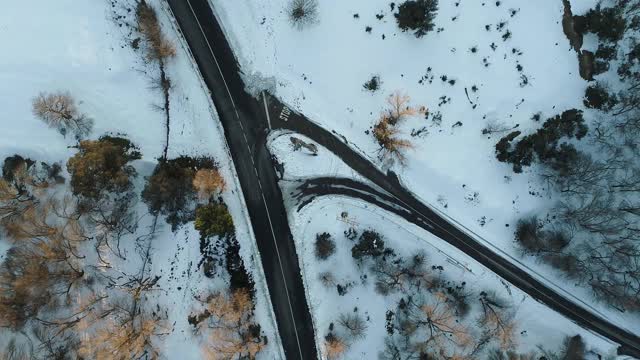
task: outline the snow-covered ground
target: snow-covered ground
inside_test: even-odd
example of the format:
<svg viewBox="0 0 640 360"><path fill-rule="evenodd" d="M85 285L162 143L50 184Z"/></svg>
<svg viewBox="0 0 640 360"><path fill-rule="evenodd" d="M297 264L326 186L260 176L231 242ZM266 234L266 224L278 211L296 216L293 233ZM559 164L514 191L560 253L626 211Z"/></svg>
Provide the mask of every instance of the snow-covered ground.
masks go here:
<svg viewBox="0 0 640 360"><path fill-rule="evenodd" d="M382 234L387 246L395 249L400 254L406 256L421 250L426 251L429 264L444 266L444 273L458 282L464 281L470 285L467 290L478 292L485 289L494 289L511 301L517 310L516 317L519 350L523 352L534 350L537 345L543 345L550 349L560 348L564 336L581 334L589 347L601 353L615 354L616 345L582 329L572 322L547 308L512 286L505 286L497 276L471 260L458 250L447 245L423 230L403 220L376 207L353 199L331 196L315 200L299 213L292 211L289 218L300 256L301 266L319 344L323 344L323 337L328 331L330 323L336 323L339 314L353 312L355 308L369 320L366 339L355 341L343 358L348 359L373 359L383 349L385 336L385 315L388 309L394 311L399 297L407 295L383 296L375 291L373 282L362 279L363 270L357 266L351 255L352 242L342 234L352 227L361 232L367 229L374 229ZM337 244L336 253L326 261L319 261L314 254L315 234L329 232ZM334 286L326 288L319 279L319 274L327 271L332 272L338 284L354 283L345 296L339 295ZM347 220L342 217L343 211L348 213ZM462 261L462 265L456 265L455 260ZM475 312L468 316L475 316Z"/></svg>
<svg viewBox="0 0 640 360"><path fill-rule="evenodd" d="M269 134L268 141L269 150L284 167L283 180L292 180L324 176L349 178L361 181L365 181L365 179L347 165L339 158L322 146L317 146L318 152L314 155L304 148L297 151L293 151L293 145L290 139L295 138L310 144L315 144L313 141L302 135L293 132L285 131L274 131Z"/></svg>
<svg viewBox="0 0 640 360"><path fill-rule="evenodd" d="M345 237L345 232L352 228L358 231L373 229L383 235L386 246L395 249L399 255L406 256L422 251L426 252L429 266L440 265L444 267L444 273L451 279L469 284L468 291L477 293L491 288L512 302L517 312L515 316L518 351L525 352L533 350L540 344L549 349L559 349L564 336L582 335L591 348L601 354L615 354L616 345L584 329L538 302L500 278L462 252L418 227L393 214L360 200L339 196L326 196L317 198L298 212L298 202L292 197L290 181L323 176L341 176L361 181L361 175L343 170L340 159L317 144L319 155L312 160L319 166L305 166L310 160L310 156L303 151L293 151L288 139L292 136L305 140L304 136L289 132L280 132L270 137L269 147L272 154L285 165L284 181L280 182L287 203L289 220L299 256L303 279L316 331L317 343L322 345L331 323L336 324L339 314L353 312L355 308L368 319L366 337L352 343L343 359L374 359L383 348L386 335L385 318L387 310L395 311L398 300L403 294L383 296L376 292L373 280L366 280L361 276L368 272L357 265L351 255L351 248L355 243ZM336 242L336 252L327 260L319 260L315 254L315 244L316 234L328 232ZM334 286L327 288L318 277L324 272L332 272L337 284L354 284L345 295L339 295ZM287 175L287 169L295 169L293 174ZM477 298L472 295L471 303Z"/></svg>
<svg viewBox="0 0 640 360"><path fill-rule="evenodd" d="M406 166L395 165L394 170L417 196L450 216L509 256L520 257L513 243L513 230L516 221L525 214L546 209L554 203L552 197L536 175L536 168L526 169L523 174L514 174L509 165L500 163L495 159L494 146L502 135L482 135L481 130L491 122L503 124L507 129L516 126L525 132L538 128L545 119L571 108L584 109L587 122L595 119L594 113L583 106L582 99L587 83L578 75L578 61L562 31L563 4L557 0L527 1L440 1L435 30L419 39L398 29L388 0L320 1L318 21L300 31L289 24L286 12L287 0L259 1L210 0L232 43L245 73L275 79L277 96L321 125L342 135L367 157L375 156L377 145L369 131L385 107L386 97L398 90L410 96L413 104L427 106L431 116L410 118L400 127L405 137L413 142L415 149L408 151ZM589 303L608 318L633 331L640 331L640 316L621 313L592 301L589 291L561 278L558 273L531 258L523 258L522 262L577 297ZM572 1L574 14L582 14L595 5L595 0ZM375 75L382 81L381 89L374 93L365 90L362 85ZM411 130L427 129L423 137L410 137ZM584 48L594 48L593 36L586 36ZM541 114L541 122L531 120L534 114ZM442 116L439 126L434 120L436 113Z"/></svg>
<svg viewBox="0 0 640 360"><path fill-rule="evenodd" d="M398 30L387 0L325 1L320 3L318 23L300 31L289 25L284 10L287 0L272 1L213 1L214 6L235 46L245 72L259 72L266 76L275 76L278 81L277 95L322 125L345 136L367 154L375 154L377 146L372 136L365 133L374 124L385 105L386 97L398 89L411 96L414 103L426 106L431 114L442 113L442 126L435 126L431 119L413 118L402 127L408 139L411 129L428 128L428 136L412 139L417 149L408 152L407 167L398 169L403 179L419 196L435 204L439 197L446 199L448 211L479 232L497 237L496 242L506 245L512 236L505 226L515 215L537 207L544 201L527 193L538 188L529 175L514 176L508 166L497 162L492 153L497 138L488 139L480 134L489 119L497 119L509 125L520 124L521 130L540 126L529 118L540 111L543 118L573 107L580 107L586 83L577 76L577 61L570 49L559 24L562 14L562 2L549 0L536 2L502 1L498 8L494 2L462 1L456 7L453 2L441 2L435 25L445 30L431 33L420 39ZM380 75L382 88L372 95L361 86L373 75ZM530 84L522 88L516 64L521 64ZM479 192L478 202L472 207L464 197ZM430 67L433 79L419 83ZM482 215L490 221L482 228L477 223ZM445 95L452 100L438 107L440 97ZM501 37L509 29L513 37L505 42ZM456 81L455 86L441 80L443 75ZM507 22L501 32L495 28L502 21ZM465 87L476 108L466 98ZM514 17L510 17L510 9L518 10ZM470 90L474 84L480 89L475 93ZM364 32L367 25L372 27L372 33ZM459 120L463 126L451 128ZM489 47L493 42L497 47L495 51ZM377 21L376 14L385 16ZM490 31L485 30L485 25L491 25ZM484 57L490 65L485 68ZM513 49L523 53L514 55ZM476 45L477 53L470 52Z"/></svg>
<svg viewBox="0 0 640 360"><path fill-rule="evenodd" d="M75 143L69 135L66 139L56 131L47 127L31 113L31 101L38 93L67 90L77 99L80 110L95 119L95 126L90 138L94 139L107 132L122 133L140 147L143 158L134 164L139 173L138 190L145 176L150 174L165 145L164 114L156 107L162 103L161 93L152 87L151 80L155 74L153 66L145 64L141 56L129 46L128 29L113 21L114 11L121 11L123 2L61 0L53 1L14 2L0 13L0 41L3 45L3 54L0 58L0 106L3 110L0 120L0 159L17 154L40 161L64 163L77 150L69 148ZM178 46L178 55L168 64L167 71L172 80L171 99L171 127L168 158L179 155L213 155L219 162L228 187L223 196L233 216L242 256L256 283L256 318L270 342L259 358L274 359L283 357L260 261L239 185L220 125L207 92L191 60L160 1L150 1L157 9L168 35ZM194 296L221 287L221 282L206 278L197 266L200 259L199 236L190 223L174 234L164 222L160 220L157 237L153 240L152 275L162 275L160 283L162 291L155 293L155 300L168 309L169 322L175 325L172 332L161 341L164 358L202 359L199 345L187 322L187 316L195 307ZM8 241L0 238L0 259L8 247ZM142 219L140 231L146 231L147 219ZM139 213L146 211L146 206L140 203Z"/></svg>

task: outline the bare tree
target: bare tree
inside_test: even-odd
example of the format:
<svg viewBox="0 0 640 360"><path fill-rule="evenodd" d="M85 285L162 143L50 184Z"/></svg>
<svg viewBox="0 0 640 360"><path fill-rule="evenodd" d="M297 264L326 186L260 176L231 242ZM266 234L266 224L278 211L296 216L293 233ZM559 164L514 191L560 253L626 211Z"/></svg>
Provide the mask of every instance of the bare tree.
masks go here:
<svg viewBox="0 0 640 360"><path fill-rule="evenodd" d="M376 291L384 295L388 294L395 291L409 292L413 292L428 288L435 280L426 267L426 255L419 253L407 258L379 258L370 268L375 278Z"/></svg>
<svg viewBox="0 0 640 360"><path fill-rule="evenodd" d="M561 219L567 222L583 229L591 233L596 233L604 235L617 234L625 230L629 224L622 213L613 206L616 202L614 195L610 193L605 193L601 191L597 191L588 196L577 198L573 198L571 202L562 202L560 210Z"/></svg>
<svg viewBox="0 0 640 360"><path fill-rule="evenodd" d="M508 126L503 122L495 118L492 118L487 121L486 127L482 129L482 135L488 135L504 133L513 130L519 126Z"/></svg>
<svg viewBox="0 0 640 360"><path fill-rule="evenodd" d="M33 113L44 122L51 127L56 129L64 135L69 132L73 132L78 139L85 137L90 133L93 126L93 120L83 113L80 113L73 98L69 92L58 91L53 93L40 93L37 97L33 99Z"/></svg>
<svg viewBox="0 0 640 360"><path fill-rule="evenodd" d="M134 235L138 227L138 223L139 219L136 215L135 208L137 197L132 191L128 191L122 194L113 194L92 204L93 206L86 205L88 210L87 217L88 223L93 225L93 236L97 241L95 247L99 251L105 248L122 259L124 259L120 244L123 237L129 235Z"/></svg>
<svg viewBox="0 0 640 360"><path fill-rule="evenodd" d="M445 294L437 292L430 297L419 296L403 298L400 302L396 313L395 334L388 341L383 357L390 359L418 359L422 356L447 359L471 359L476 343L470 329L456 315L454 307L449 303Z"/></svg>
<svg viewBox="0 0 640 360"><path fill-rule="evenodd" d="M318 0L290 0L286 10L289 20L292 25L298 29L301 29L318 21Z"/></svg>
<svg viewBox="0 0 640 360"><path fill-rule="evenodd" d="M145 357L156 358L160 356L158 339L168 333L170 329L164 320L155 315L149 314L145 311L141 311L137 316L131 317L129 315L122 317L117 314L112 314L107 320L102 322L90 336L86 336L81 343L78 352L83 358L108 359L135 359Z"/></svg>
<svg viewBox="0 0 640 360"><path fill-rule="evenodd" d="M136 10L138 31L142 34L147 44L146 51L147 60L163 62L176 55L176 48L172 41L170 41L162 31L155 9L144 0L138 2Z"/></svg>
<svg viewBox="0 0 640 360"><path fill-rule="evenodd" d="M333 273L326 271L328 272L323 272L319 274L319 278L322 284L325 288L331 288L335 286L336 284L335 275L334 277Z"/></svg>
<svg viewBox="0 0 640 360"><path fill-rule="evenodd" d="M25 189L21 189L9 183L5 179L0 179L0 225L4 226L6 231L8 226L10 226L24 217L25 213L29 212L34 210L38 204L38 200Z"/></svg>
<svg viewBox="0 0 640 360"><path fill-rule="evenodd" d="M388 108L382 113L381 118L386 120L389 124L394 126L397 125L408 117L421 115L425 116L428 112L427 108L423 106L416 107L410 105L411 97L399 91L396 91L387 98L387 104Z"/></svg>
<svg viewBox="0 0 640 360"><path fill-rule="evenodd" d="M511 350L516 347L515 330L516 332L515 319L515 314L510 303L499 297L492 291L484 291L480 293L480 301L483 311L478 321L479 324L486 332L485 336L496 339L501 349L506 350Z"/></svg>
<svg viewBox="0 0 640 360"><path fill-rule="evenodd" d="M149 274L149 264L151 260L151 241L155 226L152 226L152 234L146 238L146 244L137 248L140 258L138 270L130 274L124 273L113 277L109 272L100 275L107 281L106 289L109 289L109 297L97 298L96 304L99 304L90 316L82 319L77 328L83 332L78 352L83 357L91 356L100 359L125 359L140 358L144 356L155 358L159 358L159 340L171 331L171 326L166 322L167 311L149 302L148 292L162 290L157 286L160 277Z"/></svg>
<svg viewBox="0 0 640 360"><path fill-rule="evenodd" d="M39 240L34 243L27 243L10 248L0 270L0 307L4 308L0 316L0 325L16 329L20 329L30 320L38 319L43 308L56 309L65 305L59 300L70 295L72 290L80 285L84 275L84 271L74 260L61 236L56 236L50 241Z"/></svg>
<svg viewBox="0 0 640 360"><path fill-rule="evenodd" d="M364 318L358 313L342 313L339 317L338 324L342 326L347 334L350 340L354 340L361 339L365 337L368 326Z"/></svg>

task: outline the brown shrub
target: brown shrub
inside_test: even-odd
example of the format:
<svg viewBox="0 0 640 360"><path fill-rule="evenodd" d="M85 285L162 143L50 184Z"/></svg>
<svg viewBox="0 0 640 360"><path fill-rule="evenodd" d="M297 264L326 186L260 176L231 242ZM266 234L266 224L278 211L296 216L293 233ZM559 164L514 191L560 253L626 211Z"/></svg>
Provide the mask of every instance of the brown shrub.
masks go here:
<svg viewBox="0 0 640 360"><path fill-rule="evenodd" d="M198 195L202 201L209 198L214 194L223 192L226 187L226 183L219 170L217 169L201 169L196 172L193 180L193 184L194 188L198 191Z"/></svg>
<svg viewBox="0 0 640 360"><path fill-rule="evenodd" d="M409 140L399 138L397 135L399 134L399 130L398 130L390 124L388 118L383 117L374 127L373 134L381 148L382 158L390 158L397 159L401 164L405 164L406 158L404 152L405 150L414 148L412 144Z"/></svg>
<svg viewBox="0 0 640 360"><path fill-rule="evenodd" d="M136 11L138 30L143 36L147 44L146 51L146 56L148 60L163 61L176 55L176 48L172 41L166 38L166 37L162 31L155 9L143 0L137 4Z"/></svg>

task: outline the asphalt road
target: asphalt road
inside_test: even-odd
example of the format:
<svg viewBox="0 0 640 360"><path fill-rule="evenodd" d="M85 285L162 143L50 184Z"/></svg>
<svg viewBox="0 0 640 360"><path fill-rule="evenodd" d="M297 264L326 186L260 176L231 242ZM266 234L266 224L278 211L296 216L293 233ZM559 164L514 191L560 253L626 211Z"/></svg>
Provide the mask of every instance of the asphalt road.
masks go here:
<svg viewBox="0 0 640 360"><path fill-rule="evenodd" d="M268 121L263 101L255 99L245 92L236 60L228 43L206 0L168 0L171 9L197 63L201 73L211 93L212 98L225 131L225 135L236 168L255 235L284 351L287 359L313 360L318 358L311 316L309 312L297 257L275 171L272 166L271 157L265 145L268 125Z"/></svg>
<svg viewBox="0 0 640 360"><path fill-rule="evenodd" d="M307 136L336 154L348 165L386 192L382 193L374 189L367 196L366 186L354 185L348 196L363 197L375 204L381 204L458 248L516 287L582 326L619 344L619 353L640 358L640 338L603 318L557 292L508 259L501 256L417 199L412 193L402 186L393 173L384 174L347 144L347 139L326 130L280 103L277 99L269 97L267 102L253 98L245 92L237 62L221 28L212 13L206 0L168 0L168 1L208 86L224 128L245 197L259 249L281 338L287 359L316 359L317 354L310 314L306 302L296 253L271 158L265 146L265 138L268 127L292 130ZM312 185L321 191L317 194L344 191L344 184L333 186L342 180L326 178Z"/></svg>

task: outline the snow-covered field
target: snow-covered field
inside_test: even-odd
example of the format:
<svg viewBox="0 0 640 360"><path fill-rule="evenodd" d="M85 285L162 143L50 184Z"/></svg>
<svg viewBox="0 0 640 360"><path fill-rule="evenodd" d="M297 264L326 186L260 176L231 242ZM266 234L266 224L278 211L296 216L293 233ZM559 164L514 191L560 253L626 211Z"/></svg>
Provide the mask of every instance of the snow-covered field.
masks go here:
<svg viewBox="0 0 640 360"><path fill-rule="evenodd" d="M156 108L163 103L160 91L153 88L151 80L156 74L153 66L146 65L141 56L129 46L128 29L113 21L114 14L122 10L122 2L61 0L57 1L15 2L5 7L0 15L0 41L3 45L3 54L0 58L0 106L3 110L0 119L0 159L17 154L40 161L65 163L76 150L71 148L75 142L70 135L66 138L44 124L31 113L31 101L40 92L67 90L77 99L80 110L96 120L90 138L94 139L107 132L122 133L140 147L143 158L134 164L139 173L137 188L140 189L144 177L150 174L165 145L165 128L163 111ZM257 291L256 318L270 342L259 358L267 359L282 358L282 352L261 267L241 192L221 128L209 97L192 62L160 1L150 1L157 9L168 35L178 46L177 56L168 64L167 70L174 83L171 92L171 127L168 158L180 155L213 155L219 162L228 187L223 196L231 211L245 264L254 277ZM190 223L174 234L161 219L153 245L151 274L162 276L159 285L162 290L154 293L154 300L167 309L173 331L161 341L163 356L168 359L202 359L198 337L193 335L186 318L197 306L194 297L219 288L224 284L205 277L198 265L200 259L199 236ZM0 260L9 246L7 239L0 239ZM145 231L150 220L148 216L141 221L140 231ZM140 202L139 216L146 212L146 206Z"/></svg>
<svg viewBox="0 0 640 360"><path fill-rule="evenodd" d="M242 1L220 0L211 2L235 48L244 72L276 80L276 95L311 119L349 139L364 154L374 159L378 146L370 131L384 109L387 96L398 90L410 96L413 104L426 106L430 113L429 118L415 117L400 125L404 137L413 141L415 149L407 151L406 166L394 165L404 184L422 199L450 216L509 256L520 257L513 243L514 224L521 216L547 208L553 204L552 197L537 176L535 167L515 175L509 166L495 160L494 146L502 135L482 135L481 130L492 122L527 132L541 125L531 117L539 113L542 121L570 108L584 109L586 121L594 121L595 113L583 107L582 100L587 83L578 75L578 61L562 31L563 2L555 0L529 1L441 1L434 31L419 39L398 29L388 0L319 1L318 22L299 30L290 25L285 10L288 0ZM530 258L523 258L523 263L597 309L606 317L633 331L640 331L640 317L624 314L592 301L588 291L561 278L556 272ZM595 0L572 1L573 14L582 14L596 4ZM374 75L378 75L383 85L374 93L365 90L362 85ZM594 48L594 37L585 37L585 48ZM423 136L411 137L411 131L424 129ZM433 120L441 115L441 124Z"/></svg>

